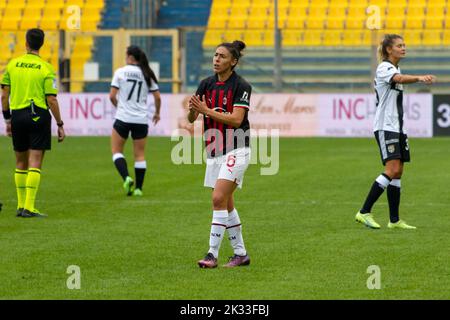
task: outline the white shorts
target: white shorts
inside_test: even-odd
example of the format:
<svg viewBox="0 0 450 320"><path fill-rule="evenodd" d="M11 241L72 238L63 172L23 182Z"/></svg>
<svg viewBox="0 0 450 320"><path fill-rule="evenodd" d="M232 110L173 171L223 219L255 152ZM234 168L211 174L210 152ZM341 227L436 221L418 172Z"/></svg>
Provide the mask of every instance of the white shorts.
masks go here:
<svg viewBox="0 0 450 320"><path fill-rule="evenodd" d="M241 190L245 171L249 166L251 155L251 149L247 147L233 150L225 155L214 158L207 159L207 163L205 175L204 186L206 187L215 188L216 181L219 179L229 180L235 182Z"/></svg>

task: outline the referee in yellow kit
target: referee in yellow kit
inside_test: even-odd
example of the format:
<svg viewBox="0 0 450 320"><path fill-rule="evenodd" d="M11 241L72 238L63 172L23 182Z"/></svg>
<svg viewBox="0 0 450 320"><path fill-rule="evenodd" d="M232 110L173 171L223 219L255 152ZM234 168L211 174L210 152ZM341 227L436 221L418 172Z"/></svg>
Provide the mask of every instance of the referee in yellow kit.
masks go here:
<svg viewBox="0 0 450 320"><path fill-rule="evenodd" d="M41 168L45 151L51 149L51 120L50 109L58 127L58 142L64 141L65 135L57 98L57 84L56 75L53 67L39 56L39 51L44 42L44 32L40 29L29 29L26 34L26 44L27 54L11 60L8 64L5 73L1 82L2 92L1 98L3 115L6 123L6 132L8 136L12 136L13 144L16 156L16 162L15 181L18 201L17 210L17 216L26 218L33 217L46 217L35 208L35 201L40 182Z"/></svg>

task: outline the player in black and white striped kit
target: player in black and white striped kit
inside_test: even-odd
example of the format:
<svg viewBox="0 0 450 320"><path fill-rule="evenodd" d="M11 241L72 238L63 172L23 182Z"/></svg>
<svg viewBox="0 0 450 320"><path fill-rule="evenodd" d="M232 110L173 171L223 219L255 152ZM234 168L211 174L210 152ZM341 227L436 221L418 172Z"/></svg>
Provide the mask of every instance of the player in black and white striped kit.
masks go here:
<svg viewBox="0 0 450 320"><path fill-rule="evenodd" d="M436 77L432 75L411 76L413 75L402 75L398 63L405 57L406 51L404 40L400 35L392 34L386 34L379 48L379 55L380 63L377 68L374 86L377 98L377 105L374 123L374 134L380 150L382 162L385 167L384 173L377 177L370 190L362 209L356 215L355 220L371 228L379 229L380 225L375 222L371 213L372 207L386 188L390 214L390 221L387 228L416 229L399 219L399 212L401 181L404 163L410 161L410 153L408 139L403 121L403 84L422 82L429 85L436 81Z"/></svg>

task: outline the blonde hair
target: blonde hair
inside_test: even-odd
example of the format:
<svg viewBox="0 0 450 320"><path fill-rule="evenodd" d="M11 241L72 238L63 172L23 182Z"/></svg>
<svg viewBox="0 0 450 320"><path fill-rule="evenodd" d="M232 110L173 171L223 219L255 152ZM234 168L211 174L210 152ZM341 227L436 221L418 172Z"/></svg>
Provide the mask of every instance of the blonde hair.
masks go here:
<svg viewBox="0 0 450 320"><path fill-rule="evenodd" d="M403 39L403 37L397 34L386 34L380 44L378 48L378 62L380 63L385 60L389 58L389 54L387 50L388 47L392 47L394 43L394 40L399 39Z"/></svg>

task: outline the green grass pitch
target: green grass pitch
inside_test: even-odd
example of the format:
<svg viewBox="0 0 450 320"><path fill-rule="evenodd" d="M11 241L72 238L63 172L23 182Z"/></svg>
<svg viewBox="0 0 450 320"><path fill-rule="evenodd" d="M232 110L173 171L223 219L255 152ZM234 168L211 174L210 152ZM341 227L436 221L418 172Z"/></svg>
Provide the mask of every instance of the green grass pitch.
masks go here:
<svg viewBox="0 0 450 320"><path fill-rule="evenodd" d="M171 150L175 143L166 138L149 138L147 153L148 170L142 198L125 197L120 179L112 163L108 137L86 138L70 137L62 144L54 142L52 151L46 155L36 207L50 216L46 219L20 219L15 217L14 157L9 138L0 137L0 201L4 203L0 218L0 299L448 299L450 292L449 262L450 198L448 189L450 178L450 138L410 139L412 162L406 165L402 186L401 218L417 226L417 230L387 230L388 208L385 193L374 208L375 219L383 226L381 230L372 230L354 222L354 215L360 207L373 181L382 170L375 139L280 139L280 170L276 176L260 176L260 165L252 165L245 175L244 189L235 193L236 206L241 216L245 243L252 260L251 266L228 270L220 267L213 270L200 270L195 262L207 252L211 217L210 190L203 187L204 165L173 165L170 158ZM81 271L81 290L69 290L66 285L69 265L78 265ZM379 266L381 273L381 290L367 289L368 268L371 264ZM232 253L228 240L224 239L219 259L221 266ZM132 171L131 147L128 143L126 151L129 167Z"/></svg>

